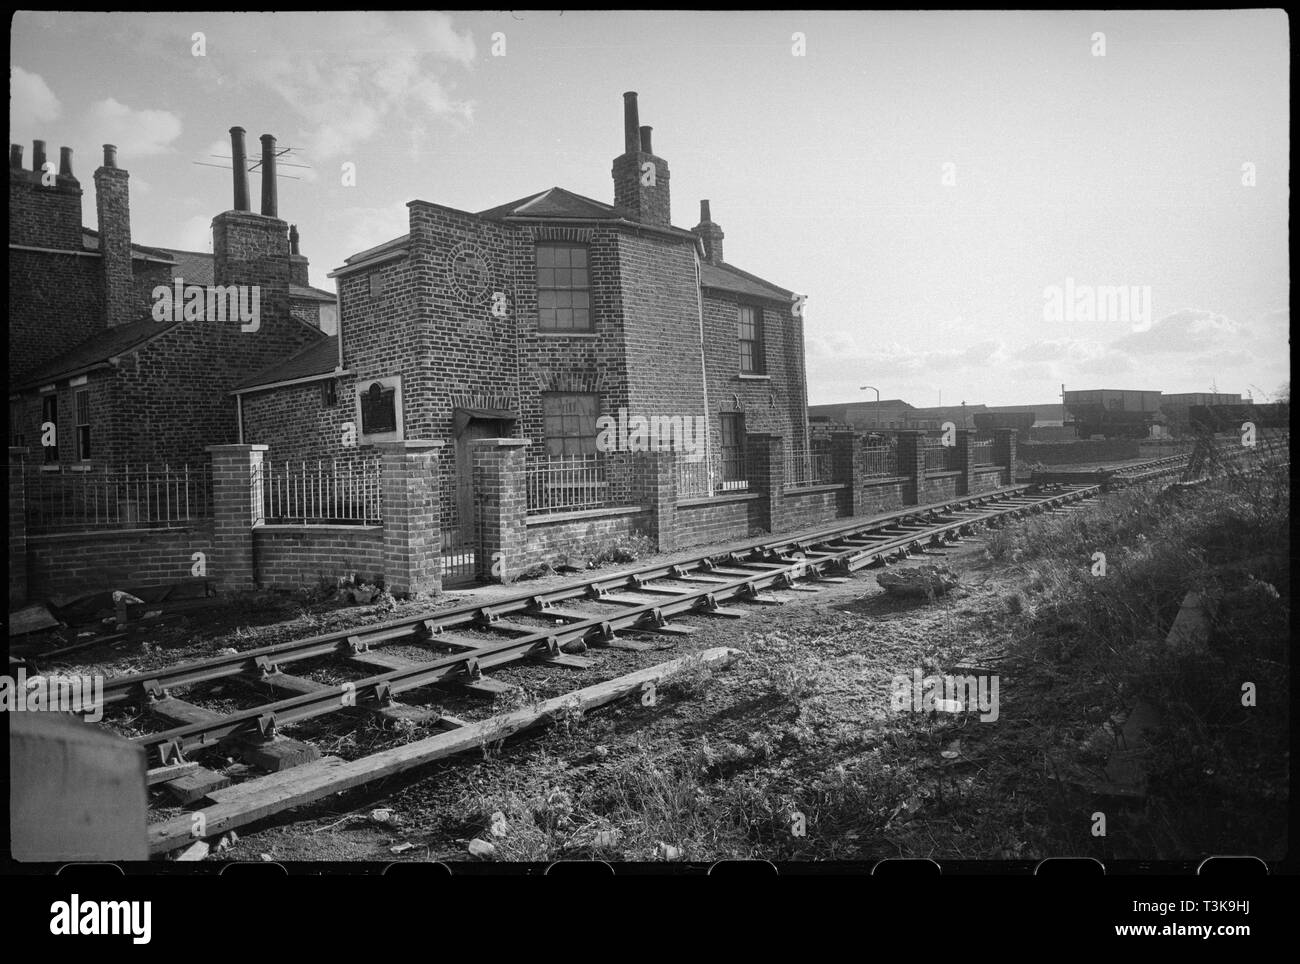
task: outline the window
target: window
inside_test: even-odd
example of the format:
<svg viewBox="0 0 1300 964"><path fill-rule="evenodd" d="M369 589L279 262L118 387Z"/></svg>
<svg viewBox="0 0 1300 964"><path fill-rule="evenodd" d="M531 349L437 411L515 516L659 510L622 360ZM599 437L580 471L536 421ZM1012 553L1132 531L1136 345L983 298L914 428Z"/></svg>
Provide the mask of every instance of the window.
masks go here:
<svg viewBox="0 0 1300 964"><path fill-rule="evenodd" d="M590 286L587 247L579 245L553 244L540 244L536 247L539 323L539 329L545 331L591 331Z"/></svg>
<svg viewBox="0 0 1300 964"><path fill-rule="evenodd" d="M362 425L362 432L367 435L396 431L396 389L386 388L377 381L370 385L361 397Z"/></svg>
<svg viewBox="0 0 1300 964"><path fill-rule="evenodd" d="M369 293L371 298L379 298L383 296L384 292L384 281L378 270L369 276Z"/></svg>
<svg viewBox="0 0 1300 964"><path fill-rule="evenodd" d="M25 414L25 407L22 400L11 400L9 406L9 433L11 446L21 447L26 445L24 426Z"/></svg>
<svg viewBox="0 0 1300 964"><path fill-rule="evenodd" d="M42 406L41 439L44 455L44 464L57 463L59 458L57 440L58 404L57 394L49 394L42 397ZM50 444L46 444L47 438Z"/></svg>
<svg viewBox="0 0 1300 964"><path fill-rule="evenodd" d="M544 393L543 398L544 432L547 454L552 457L565 456L593 455L596 451L598 394L570 394Z"/></svg>
<svg viewBox="0 0 1300 964"><path fill-rule="evenodd" d="M91 456L90 401L88 390L79 390L74 393L74 405L77 459L82 461L89 460Z"/></svg>
<svg viewBox="0 0 1300 964"><path fill-rule="evenodd" d="M745 459L745 425L743 413L720 413L721 431L721 466L723 483L739 481L747 478Z"/></svg>
<svg viewBox="0 0 1300 964"><path fill-rule="evenodd" d="M751 306L741 305L739 309L738 320L738 333L740 353L740 372L747 374L764 374L765 368L761 310Z"/></svg>
<svg viewBox="0 0 1300 964"><path fill-rule="evenodd" d="M328 408L338 407L338 383L336 379L329 379L321 383L321 406Z"/></svg>

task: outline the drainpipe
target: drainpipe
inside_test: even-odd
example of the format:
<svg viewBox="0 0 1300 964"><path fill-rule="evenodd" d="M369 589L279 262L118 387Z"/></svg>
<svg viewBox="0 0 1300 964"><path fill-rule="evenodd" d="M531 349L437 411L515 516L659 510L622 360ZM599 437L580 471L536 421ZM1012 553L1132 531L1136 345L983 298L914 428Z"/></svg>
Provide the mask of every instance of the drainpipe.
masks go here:
<svg viewBox="0 0 1300 964"><path fill-rule="evenodd" d="M700 249L702 241L697 239L693 249L695 261L696 290L697 298L697 310L699 325L701 367L703 390L703 398L705 413L705 443L704 450L706 473L710 470L710 457L711 415L708 396L706 356L702 304L701 281ZM710 482L710 495L714 494L712 482Z"/></svg>
<svg viewBox="0 0 1300 964"><path fill-rule="evenodd" d="M244 439L242 415L242 396L237 394L235 397L236 403L237 425L237 444L244 444Z"/></svg>

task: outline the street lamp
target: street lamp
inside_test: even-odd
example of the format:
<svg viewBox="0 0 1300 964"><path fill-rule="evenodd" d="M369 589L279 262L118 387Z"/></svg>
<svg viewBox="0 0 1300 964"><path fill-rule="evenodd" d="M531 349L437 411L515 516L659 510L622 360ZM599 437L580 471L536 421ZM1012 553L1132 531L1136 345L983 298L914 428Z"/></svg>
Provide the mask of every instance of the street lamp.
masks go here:
<svg viewBox="0 0 1300 964"><path fill-rule="evenodd" d="M880 391L872 386L862 386L859 390L873 390L876 394L876 401L875 418L874 422L876 430L879 430L880 398Z"/></svg>

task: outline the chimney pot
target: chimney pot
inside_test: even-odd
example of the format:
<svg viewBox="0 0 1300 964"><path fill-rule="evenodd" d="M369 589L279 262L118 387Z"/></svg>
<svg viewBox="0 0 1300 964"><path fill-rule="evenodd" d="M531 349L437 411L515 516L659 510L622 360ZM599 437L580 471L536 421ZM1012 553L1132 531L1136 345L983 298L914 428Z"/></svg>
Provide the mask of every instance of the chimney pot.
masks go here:
<svg viewBox="0 0 1300 964"><path fill-rule="evenodd" d="M45 152L46 144L44 140L33 140L33 171L40 173L43 169L46 159L46 154Z"/></svg>
<svg viewBox="0 0 1300 964"><path fill-rule="evenodd" d="M276 150L276 138L269 134L263 134L260 138L262 146L262 192L261 215L271 217L277 217Z"/></svg>
<svg viewBox="0 0 1300 964"><path fill-rule="evenodd" d="M640 151L647 154L653 154L652 143L652 126L640 126Z"/></svg>
<svg viewBox="0 0 1300 964"><path fill-rule="evenodd" d="M111 144L105 144L103 147L103 166L107 168L117 168L116 152L116 146Z"/></svg>
<svg viewBox="0 0 1300 964"><path fill-rule="evenodd" d="M296 224L290 226L289 236L290 246L290 251L291 255L298 256L300 253L299 247L300 241L299 233Z"/></svg>
<svg viewBox="0 0 1300 964"><path fill-rule="evenodd" d="M22 170L22 165L23 146L19 144L11 144L11 150L10 161L11 169Z"/></svg>
<svg viewBox="0 0 1300 964"><path fill-rule="evenodd" d="M245 141L245 130L241 127L231 127L229 131L231 139L233 183L233 209L239 211L250 211L250 206Z"/></svg>
<svg viewBox="0 0 1300 964"><path fill-rule="evenodd" d="M639 116L637 100L637 93L634 91L624 92L625 136L625 153L637 153L640 145L639 130Z"/></svg>
<svg viewBox="0 0 1300 964"><path fill-rule="evenodd" d="M700 205L700 217L701 223L711 223L710 202L709 200L701 200Z"/></svg>
<svg viewBox="0 0 1300 964"><path fill-rule="evenodd" d="M72 164L72 148L66 147L61 147L59 176L73 177Z"/></svg>

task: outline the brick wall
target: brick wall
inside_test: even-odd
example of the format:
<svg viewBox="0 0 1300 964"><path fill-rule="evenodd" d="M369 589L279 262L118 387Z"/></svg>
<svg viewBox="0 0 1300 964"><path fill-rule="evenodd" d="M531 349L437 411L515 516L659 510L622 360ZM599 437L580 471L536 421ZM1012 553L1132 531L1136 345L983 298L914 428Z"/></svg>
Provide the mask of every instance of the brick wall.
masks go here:
<svg viewBox="0 0 1300 964"><path fill-rule="evenodd" d="M782 512L783 528L789 530L813 527L849 515L847 508L848 491L846 486L836 486L832 488L821 488L810 490L796 490L783 493L784 506Z"/></svg>
<svg viewBox="0 0 1300 964"><path fill-rule="evenodd" d="M860 491L860 509L858 515L872 515L890 512L910 504L906 501L905 492L908 482L903 479L871 479L863 482Z"/></svg>
<svg viewBox="0 0 1300 964"><path fill-rule="evenodd" d="M959 491L964 475L959 471L928 472L922 484L918 504L924 504L954 499L963 493Z"/></svg>
<svg viewBox="0 0 1300 964"><path fill-rule="evenodd" d="M755 494L722 496L708 501L694 501L677 504L677 533L680 547L685 547L744 539L756 532L766 531L762 497Z"/></svg>
<svg viewBox="0 0 1300 964"><path fill-rule="evenodd" d="M332 586L340 577L355 576L359 581L377 583L384 580L383 545L383 528L379 526L259 526L253 530L256 583L263 589L295 590L304 587L314 587L323 581Z"/></svg>
<svg viewBox="0 0 1300 964"><path fill-rule="evenodd" d="M337 379L336 406L326 408L321 401L323 380L242 395L242 406L245 441L269 445L268 458L278 461L328 459L357 454L360 450L372 450L374 446L343 446L344 425L349 422L356 423L355 402L355 382L349 377ZM358 425L355 439L360 440Z"/></svg>
<svg viewBox="0 0 1300 964"><path fill-rule="evenodd" d="M556 556L576 551L585 542L603 543L620 540L634 534L644 535L648 533L651 522L649 513L643 510L631 511L614 510L600 514L585 514L582 518L554 519L541 516L530 517L527 521L525 549L521 559L516 564L521 571L551 560Z"/></svg>
<svg viewBox="0 0 1300 964"><path fill-rule="evenodd" d="M193 552L203 552L209 561L208 574L212 576L212 529L210 523L187 528L155 530L110 530L28 535L28 574L31 598L45 598L57 594L77 595L94 591L171 584L192 580Z"/></svg>
<svg viewBox="0 0 1300 964"><path fill-rule="evenodd" d="M81 342L103 327L102 269L99 256L14 250L9 249L9 351L8 370L11 383L23 374Z"/></svg>
<svg viewBox="0 0 1300 964"><path fill-rule="evenodd" d="M800 448L805 445L804 420L806 390L804 384L803 319L793 317L788 303L746 298L727 292L706 288L703 292L703 305L711 428L714 440L720 436L720 413L744 413L746 432L778 435ZM769 378L741 378L737 323L740 304L761 308L763 318L765 367Z"/></svg>
<svg viewBox="0 0 1300 964"><path fill-rule="evenodd" d="M1004 470L999 467L994 468L976 468L975 473L975 485L973 489L973 494L995 490L1004 487Z"/></svg>

